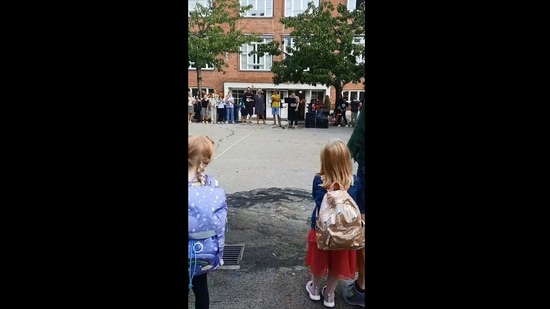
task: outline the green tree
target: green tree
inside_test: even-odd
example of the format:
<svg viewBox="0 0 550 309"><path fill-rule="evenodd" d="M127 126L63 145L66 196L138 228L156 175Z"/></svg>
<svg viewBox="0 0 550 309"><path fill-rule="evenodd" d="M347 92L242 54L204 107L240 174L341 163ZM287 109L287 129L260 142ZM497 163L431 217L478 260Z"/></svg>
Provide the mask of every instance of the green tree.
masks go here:
<svg viewBox="0 0 550 309"><path fill-rule="evenodd" d="M241 45L253 42L260 41L259 36L252 34L246 35L239 30L236 26L238 21L246 11L251 9L252 5L241 7L239 0L207 0L204 5L198 2L190 13L188 20L188 64L193 63L196 68L198 89L200 94L202 90L202 68L208 65L213 67L218 71L223 71L223 67L229 67L225 62L226 54L239 53Z"/></svg>
<svg viewBox="0 0 550 309"><path fill-rule="evenodd" d="M332 3L323 1L317 8L311 2L303 13L293 17L284 17L279 20L288 28L293 28L290 35L293 39L293 48L287 47L286 51L280 51L281 42L274 42L270 45L264 46L262 50L275 54L285 53L284 60L274 61L271 71L274 73L273 82L277 84L288 82L317 85L321 84L335 87L337 98L341 97L344 85L351 82L358 82L365 77L365 44L354 44L354 38L365 36L365 7L362 3L357 9L350 12L345 5L339 4L336 8ZM357 62L362 57L363 61Z"/></svg>

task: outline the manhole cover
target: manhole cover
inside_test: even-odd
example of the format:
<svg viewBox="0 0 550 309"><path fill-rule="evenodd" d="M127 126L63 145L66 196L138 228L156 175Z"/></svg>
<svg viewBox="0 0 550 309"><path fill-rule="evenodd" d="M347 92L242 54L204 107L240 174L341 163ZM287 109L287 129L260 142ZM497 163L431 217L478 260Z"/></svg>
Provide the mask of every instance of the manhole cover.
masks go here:
<svg viewBox="0 0 550 309"><path fill-rule="evenodd" d="M240 269L240 262L242 258L244 251L245 244L235 244L233 245L225 245L223 255L224 265L218 268L221 269Z"/></svg>

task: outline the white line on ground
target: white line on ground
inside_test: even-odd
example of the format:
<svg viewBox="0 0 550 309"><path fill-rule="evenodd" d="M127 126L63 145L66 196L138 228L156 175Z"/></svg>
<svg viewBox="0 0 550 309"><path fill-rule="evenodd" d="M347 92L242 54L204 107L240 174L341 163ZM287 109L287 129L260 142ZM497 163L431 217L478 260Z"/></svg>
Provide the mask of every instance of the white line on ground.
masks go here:
<svg viewBox="0 0 550 309"><path fill-rule="evenodd" d="M256 129L240 139L231 145L222 152L213 158L215 159L219 158L221 156L237 144L248 137L255 133L260 129L264 127L266 125L262 125Z"/></svg>

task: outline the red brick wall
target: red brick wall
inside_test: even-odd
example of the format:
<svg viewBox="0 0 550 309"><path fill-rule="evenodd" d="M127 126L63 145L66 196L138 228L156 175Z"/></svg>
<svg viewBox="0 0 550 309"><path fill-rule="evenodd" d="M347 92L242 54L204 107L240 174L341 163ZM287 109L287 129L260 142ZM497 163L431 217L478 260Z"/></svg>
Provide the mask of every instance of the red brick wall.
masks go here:
<svg viewBox="0 0 550 309"><path fill-rule="evenodd" d="M229 54L226 63L228 67L224 68L225 73L211 70L202 70L202 84L203 88L213 88L218 92L223 90L223 86L225 82L263 83L273 83L273 73L269 72L256 71L252 72L248 71L240 71L240 54ZM241 19L238 23L238 28L245 33L254 33L264 35L273 36L274 40L282 41L284 35L290 35L291 29L284 29L283 25L279 22L279 18L284 16L284 1L280 0L274 0L273 17L261 18L247 18ZM188 70L188 87L198 87L196 70ZM344 87L345 90L363 90L363 83L357 84L349 84ZM340 3L347 4L347 0L330 0L334 3ZM335 97L335 91L332 86L330 95L332 99ZM274 60L280 60L280 57L274 57Z"/></svg>

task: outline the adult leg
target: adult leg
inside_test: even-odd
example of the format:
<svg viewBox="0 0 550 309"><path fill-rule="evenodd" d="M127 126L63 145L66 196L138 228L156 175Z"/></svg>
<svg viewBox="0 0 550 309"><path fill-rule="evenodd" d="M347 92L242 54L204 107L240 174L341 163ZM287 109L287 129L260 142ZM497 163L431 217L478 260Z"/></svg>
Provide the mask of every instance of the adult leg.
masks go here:
<svg viewBox="0 0 550 309"><path fill-rule="evenodd" d="M344 123L347 127L348 126L348 122L346 116L346 111L344 111L346 110L342 111L342 117L344 121Z"/></svg>
<svg viewBox="0 0 550 309"><path fill-rule="evenodd" d="M343 290L343 296L347 304L365 307L365 248L356 251L358 274L358 278L349 285L345 286ZM360 208L362 219L365 220L365 214L366 202L365 198L366 194L366 186L365 184L366 180L365 165L359 165L357 171L357 175L361 183L361 191L357 198L357 203Z"/></svg>

